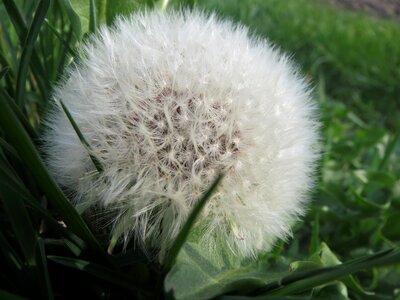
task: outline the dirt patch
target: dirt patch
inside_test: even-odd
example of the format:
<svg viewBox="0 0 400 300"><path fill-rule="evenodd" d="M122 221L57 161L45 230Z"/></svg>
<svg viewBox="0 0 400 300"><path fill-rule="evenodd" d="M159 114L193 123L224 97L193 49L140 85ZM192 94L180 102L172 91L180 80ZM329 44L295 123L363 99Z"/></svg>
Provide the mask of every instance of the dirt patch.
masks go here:
<svg viewBox="0 0 400 300"><path fill-rule="evenodd" d="M400 0L323 0L324 2L328 2L334 5L345 8L356 10L361 10L378 17L394 19L400 21Z"/></svg>

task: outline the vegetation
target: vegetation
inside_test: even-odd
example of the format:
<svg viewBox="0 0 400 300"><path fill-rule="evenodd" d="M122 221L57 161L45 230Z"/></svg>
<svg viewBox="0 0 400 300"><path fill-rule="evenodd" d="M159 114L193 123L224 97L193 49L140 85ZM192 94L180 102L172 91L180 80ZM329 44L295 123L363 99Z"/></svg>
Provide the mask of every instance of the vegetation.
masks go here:
<svg viewBox="0 0 400 300"><path fill-rule="evenodd" d="M400 88L400 24L350 12L339 11L310 0L198 1L185 1L184 5L202 7L246 24L257 34L267 37L279 47L291 54L315 87L315 98L321 108L323 157L320 163L319 178L308 215L295 227L292 240L279 243L272 253L266 253L256 261L238 261L225 249L211 255L204 254L199 245L185 241L191 222L201 207L195 211L179 236L165 266L160 266L132 247L111 256L106 253L107 246L99 232L93 233L48 173L39 156L41 121L48 107L52 87L68 64L79 58L79 47L101 22L110 24L118 13L128 13L145 5L161 7L169 1L127 1L81 0L51 0L31 1L3 0L0 4L0 272L0 298L9 299L31 298L42 299L82 297L108 299L143 298L193 299L218 297L225 299L325 299L329 296L335 299L399 299L400 263ZM169 6L181 4L170 0Z"/></svg>

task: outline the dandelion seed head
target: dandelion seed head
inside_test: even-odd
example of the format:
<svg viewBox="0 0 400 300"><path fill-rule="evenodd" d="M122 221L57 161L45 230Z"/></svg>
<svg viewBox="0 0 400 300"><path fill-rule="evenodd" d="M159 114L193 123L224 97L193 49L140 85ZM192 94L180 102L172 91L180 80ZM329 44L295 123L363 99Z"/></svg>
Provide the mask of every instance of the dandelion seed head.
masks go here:
<svg viewBox="0 0 400 300"><path fill-rule="evenodd" d="M307 84L298 74L290 61L267 41L250 35L245 27L199 12L137 12L129 18L119 18L112 28L103 27L84 47L82 61L68 69L66 79L55 89L53 98L63 100L90 146L90 154L98 159L105 170L97 173L87 149L83 146L62 110L57 105L47 119L47 129L44 135L46 161L58 183L73 192L75 204L99 207L111 216L109 221L114 229L122 222L125 226L123 240L134 239L138 245L157 249L160 260L173 242L196 202L220 173L226 174L223 181L208 202L197 224L204 229L201 241L213 247L222 243L238 255L248 257L271 248L276 239L286 239L290 234L290 227L304 212L308 192L312 186L314 167L318 154L316 148L318 124Z"/></svg>

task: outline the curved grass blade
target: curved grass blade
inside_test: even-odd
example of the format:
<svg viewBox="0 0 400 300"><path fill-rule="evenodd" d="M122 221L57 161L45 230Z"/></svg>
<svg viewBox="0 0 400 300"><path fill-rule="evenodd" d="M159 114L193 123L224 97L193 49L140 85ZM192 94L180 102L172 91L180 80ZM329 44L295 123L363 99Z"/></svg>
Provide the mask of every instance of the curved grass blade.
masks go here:
<svg viewBox="0 0 400 300"><path fill-rule="evenodd" d="M3 68L2 69L0 72L0 80L2 80L2 79L7 73L9 69L9 67L7 66Z"/></svg>
<svg viewBox="0 0 400 300"><path fill-rule="evenodd" d="M45 209L36 201L26 189L23 183L16 176L12 176L12 170L5 170L7 167L0 157L0 181L4 184L8 184L11 189L19 195L24 202L25 206L36 213L42 218L46 221L46 225L63 239L66 245L74 254L78 256L87 247L84 241L67 229L60 225L60 223Z"/></svg>
<svg viewBox="0 0 400 300"><path fill-rule="evenodd" d="M74 57L76 53L75 52L70 46L68 42L66 42L58 31L49 23L48 19L44 19L46 20L44 21L46 25L60 41L64 46L70 54L73 58Z"/></svg>
<svg viewBox="0 0 400 300"><path fill-rule="evenodd" d="M0 99L0 125L5 133L8 141L14 148L18 154L24 161L28 169L34 177L48 199L56 209L71 231L84 240L90 248L104 259L109 260L92 233L55 182L48 172L29 136L8 104L4 99Z"/></svg>
<svg viewBox="0 0 400 300"><path fill-rule="evenodd" d="M341 278L359 271L391 264L396 264L400 263L400 248L393 248L395 249L386 250L375 254L360 258L332 267L314 269L309 271L301 272L285 277L277 281L271 283L262 288L257 290L256 294L264 293L262 295L279 295L281 296L290 295L306 291L310 289L321 285Z"/></svg>
<svg viewBox="0 0 400 300"><path fill-rule="evenodd" d="M63 100L59 100L60 103L63 110L72 126L79 138L81 143L82 143L87 150L90 157L94 165L99 173L103 172L104 169L101 163L96 157L91 154L91 147L89 143L87 142L79 128L79 127L73 118L71 114L67 108L62 101Z"/></svg>
<svg viewBox="0 0 400 300"><path fill-rule="evenodd" d="M191 212L186 222L179 233L172 246L167 257L164 262L164 271L168 272L174 263L179 252L187 238L195 222L197 217L200 213L203 208L221 181L224 175L220 175L214 182L208 190L202 197L198 202Z"/></svg>
<svg viewBox="0 0 400 300"><path fill-rule="evenodd" d="M24 127L25 129L28 133L30 137L36 141L40 138L36 131L29 122L24 115L21 110L15 103L15 101L10 97L6 91L1 88L0 89L0 98L4 99L8 104Z"/></svg>
<svg viewBox="0 0 400 300"><path fill-rule="evenodd" d="M3 290L0 290L0 299L9 300L27 300L27 298L22 297L18 295L14 294L11 293Z"/></svg>
<svg viewBox="0 0 400 300"><path fill-rule="evenodd" d="M17 241L28 265L29 266L36 266L36 253L37 234L34 228L29 215L20 196L4 182L0 185L0 198L3 204L5 210L10 219L11 224Z"/></svg>
<svg viewBox="0 0 400 300"><path fill-rule="evenodd" d="M49 299L53 299L54 298L48 270L47 261L43 239L39 237L38 236L37 245L37 257L38 265L37 269L41 274L42 280L39 281L40 285L41 285L43 298Z"/></svg>
<svg viewBox="0 0 400 300"><path fill-rule="evenodd" d="M397 144L400 140L400 130L397 130L397 131L393 139L390 141L385 150L384 155L378 167L378 171L380 171L384 170L387 166L390 157L394 151Z"/></svg>
<svg viewBox="0 0 400 300"><path fill-rule="evenodd" d="M41 27L43 23L48 10L50 5L50 0L41 0L36 10L35 16L29 29L27 35L26 40L23 46L23 50L21 56L17 77L16 88L16 101L19 106L23 107L24 103L25 93L25 86L28 73L28 69L30 61L34 47L34 44L38 36Z"/></svg>
<svg viewBox="0 0 400 300"><path fill-rule="evenodd" d="M68 257L54 256L48 256L48 259L62 265L82 271L83 271L96 277L125 288L137 292L141 290L140 288L135 285L135 278L125 274L125 273L112 270L100 265L87 261Z"/></svg>
<svg viewBox="0 0 400 300"><path fill-rule="evenodd" d="M6 9L10 19L16 31L21 45L25 43L28 30L27 26L17 6L13 0L3 0L3 4ZM45 72L38 55L33 48L32 54L32 58L30 62L32 64L31 67L32 72L34 75L40 91L42 95L43 99L47 99L47 86L44 80L45 76Z"/></svg>
<svg viewBox="0 0 400 300"><path fill-rule="evenodd" d="M81 22L79 17L73 9L69 0L59 0L60 5L63 7L71 22L71 26L72 26L75 37L79 40L81 40L82 35Z"/></svg>

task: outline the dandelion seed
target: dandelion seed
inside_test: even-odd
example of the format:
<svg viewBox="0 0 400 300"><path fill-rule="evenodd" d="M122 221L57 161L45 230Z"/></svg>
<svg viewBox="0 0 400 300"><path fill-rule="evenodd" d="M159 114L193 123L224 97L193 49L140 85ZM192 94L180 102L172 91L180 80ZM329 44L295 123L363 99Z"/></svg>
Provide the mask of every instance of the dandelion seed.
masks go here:
<svg viewBox="0 0 400 300"><path fill-rule="evenodd" d="M54 99L62 99L90 145L90 154L98 159L104 168L103 173L96 172L86 148L82 144L60 108L56 107L49 116L44 136L47 164L58 182L73 193L76 206L99 206L114 231L123 224L121 242L132 238L146 249L156 249L160 259L169 249L194 205L219 173L225 173L224 180L209 201L196 225L206 230L199 240L213 248L223 244L241 257L256 256L260 251L269 250L277 239L286 239L290 234L290 227L304 212L308 192L312 186L315 161L318 157L315 145L318 139L318 124L307 84L299 76L287 57L274 48L268 41L249 35L246 28L204 13L194 12L161 12L139 12L128 18L119 18L113 28L102 28L85 47L82 61L68 70L65 80L54 91Z"/></svg>

